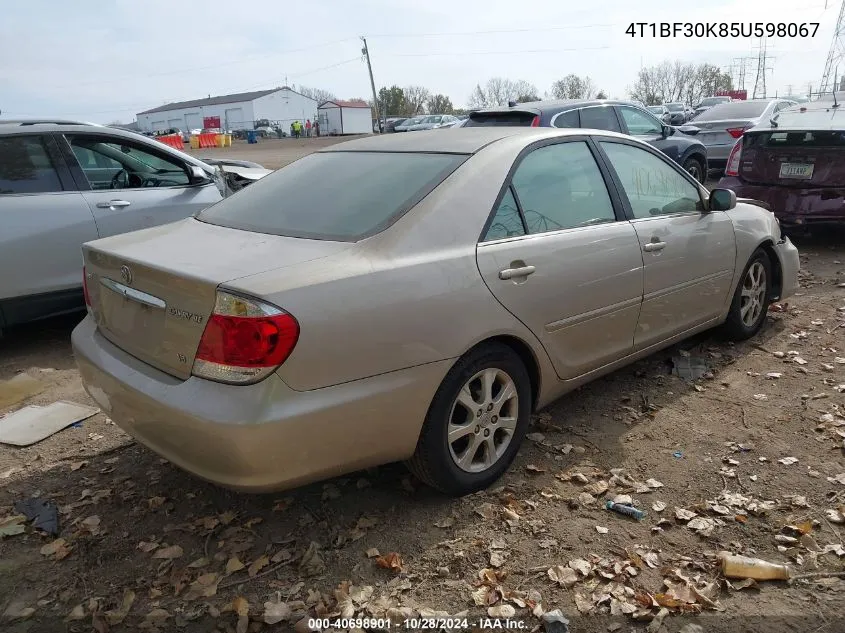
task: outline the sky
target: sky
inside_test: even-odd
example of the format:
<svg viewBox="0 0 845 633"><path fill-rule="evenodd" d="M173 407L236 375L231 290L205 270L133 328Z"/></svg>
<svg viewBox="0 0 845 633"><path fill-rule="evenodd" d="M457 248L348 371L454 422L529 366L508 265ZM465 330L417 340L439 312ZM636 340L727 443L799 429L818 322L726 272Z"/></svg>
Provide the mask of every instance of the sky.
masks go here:
<svg viewBox="0 0 845 633"><path fill-rule="evenodd" d="M296 84L329 90L340 98L371 97L369 78L361 53L360 35L367 37L376 87L415 84L449 96L456 107L465 105L474 86L492 77L528 80L542 92L568 73L587 75L611 97L625 98L641 67L674 60L715 64L727 71L737 58L756 56L760 41L740 38L723 39L631 37L624 32L632 22L728 22L821 23L814 38L768 38L768 94L805 93L809 82L818 87L831 43L841 0L772 0L696 0L684 3L664 0L606 0L602 2L562 2L558 0L426 0L419 2L376 0L324 0L314 3L290 3L274 0L178 2L171 0L76 0L61 9L55 0L1 0L0 31L0 117L68 117L94 122L133 121L136 113L169 102ZM747 89L753 89L756 61L747 73Z"/></svg>

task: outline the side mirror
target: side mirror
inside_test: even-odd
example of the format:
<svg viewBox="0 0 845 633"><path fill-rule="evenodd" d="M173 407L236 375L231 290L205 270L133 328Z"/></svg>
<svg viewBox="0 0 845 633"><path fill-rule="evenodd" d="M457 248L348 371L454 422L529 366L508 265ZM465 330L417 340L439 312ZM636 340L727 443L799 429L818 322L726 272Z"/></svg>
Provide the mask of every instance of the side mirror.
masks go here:
<svg viewBox="0 0 845 633"><path fill-rule="evenodd" d="M721 189L717 188L712 190L710 193L708 206L711 211L727 211L735 208L737 204L737 197L734 191L727 189Z"/></svg>
<svg viewBox="0 0 845 633"><path fill-rule="evenodd" d="M662 128L662 134L663 138L667 138L672 135L674 131L672 127L667 125L663 125Z"/></svg>
<svg viewBox="0 0 845 633"><path fill-rule="evenodd" d="M194 165L188 165L188 170L189 180L191 184L197 184L209 181L209 175L201 167Z"/></svg>

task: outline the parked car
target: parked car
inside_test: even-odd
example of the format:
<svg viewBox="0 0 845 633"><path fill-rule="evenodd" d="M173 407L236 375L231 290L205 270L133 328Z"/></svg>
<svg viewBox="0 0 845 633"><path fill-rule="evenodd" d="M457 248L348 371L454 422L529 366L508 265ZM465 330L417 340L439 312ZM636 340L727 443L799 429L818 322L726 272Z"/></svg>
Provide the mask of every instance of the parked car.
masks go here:
<svg viewBox="0 0 845 633"><path fill-rule="evenodd" d="M513 107L482 110L471 113L464 127L518 126L570 128L578 127L607 130L626 133L648 142L674 160L701 182L705 182L708 166L708 159L705 147L702 143L670 126L664 124L651 113L627 101L604 100L563 100L559 101L545 101L521 104Z"/></svg>
<svg viewBox="0 0 845 633"><path fill-rule="evenodd" d="M72 334L74 354L87 392L119 427L171 462L207 480L242 490L277 490L383 463L406 459L419 478L445 493L460 495L489 486L509 467L526 433L532 412L580 385L696 333L720 325L735 339L751 338L763 325L769 302L791 296L797 285L798 253L770 213L756 205L740 204L728 189L709 192L680 167L648 144L610 131L493 128L376 136L334 145L292 163L236 195L179 223L88 243L83 248L89 314Z"/></svg>
<svg viewBox="0 0 845 633"><path fill-rule="evenodd" d="M406 119L400 124L394 126L394 132L404 132L409 131L409 127L410 128L421 123L426 116L414 116Z"/></svg>
<svg viewBox="0 0 845 633"><path fill-rule="evenodd" d="M182 219L224 198L237 185L255 181L240 168L222 165L219 169L143 135L104 126L42 123L35 125L0 122L0 205L4 224L0 236L0 267L4 272L0 279L0 328L85 307L79 275L81 264L80 249L83 242Z"/></svg>
<svg viewBox="0 0 845 633"><path fill-rule="evenodd" d="M693 117L716 105L732 102L732 98L728 96L713 96L703 98L698 104L693 107Z"/></svg>
<svg viewBox="0 0 845 633"><path fill-rule="evenodd" d="M663 123L667 124L671 124L672 115L666 106L662 105L657 105L653 106L648 106L646 109L660 119Z"/></svg>
<svg viewBox="0 0 845 633"><path fill-rule="evenodd" d="M716 105L697 115L688 125L699 130L695 136L707 147L708 160L711 167L723 169L730 153L736 141L745 131L761 121L767 121L780 111L792 106L794 102L783 99L759 99L755 100L736 101Z"/></svg>
<svg viewBox="0 0 845 633"><path fill-rule="evenodd" d="M407 131L420 131L440 128L444 125L457 122L456 118L450 115L428 115L420 123L408 127Z"/></svg>
<svg viewBox="0 0 845 633"><path fill-rule="evenodd" d="M401 117L392 117L386 119L386 123L385 132L387 133L391 133L395 132L395 126L400 124L406 120L405 118Z"/></svg>
<svg viewBox="0 0 845 633"><path fill-rule="evenodd" d="M670 118L669 125L681 125L687 121L689 117L689 109L685 104L677 102L664 104L664 105L670 114Z"/></svg>
<svg viewBox="0 0 845 633"><path fill-rule="evenodd" d="M452 129L459 128L465 126L467 119L458 119L452 122L441 124L437 129Z"/></svg>
<svg viewBox="0 0 845 633"><path fill-rule="evenodd" d="M718 186L733 189L738 196L765 202L786 230L803 231L830 225L845 226L845 114L841 109L845 96L844 91L837 100L840 105L836 108L832 97L788 108L746 130L736 142L727 162L725 174Z"/></svg>

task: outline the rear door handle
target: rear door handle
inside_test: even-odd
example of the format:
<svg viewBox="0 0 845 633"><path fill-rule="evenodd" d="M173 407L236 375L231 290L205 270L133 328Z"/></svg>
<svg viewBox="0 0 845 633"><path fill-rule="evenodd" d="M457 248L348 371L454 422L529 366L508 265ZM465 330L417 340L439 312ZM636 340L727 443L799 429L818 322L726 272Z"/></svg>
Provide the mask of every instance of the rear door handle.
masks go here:
<svg viewBox="0 0 845 633"><path fill-rule="evenodd" d="M515 278L526 277L536 271L535 266L523 266L523 267L504 269L499 272L499 278L502 280L509 280Z"/></svg>
<svg viewBox="0 0 845 633"><path fill-rule="evenodd" d="M653 252L663 250L666 246L666 242L658 241L654 241L647 243L643 246L643 250L647 252Z"/></svg>
<svg viewBox="0 0 845 633"><path fill-rule="evenodd" d="M109 209L125 207L129 206L131 203L125 200L113 200L106 202L100 202L96 204L96 208L102 208Z"/></svg>

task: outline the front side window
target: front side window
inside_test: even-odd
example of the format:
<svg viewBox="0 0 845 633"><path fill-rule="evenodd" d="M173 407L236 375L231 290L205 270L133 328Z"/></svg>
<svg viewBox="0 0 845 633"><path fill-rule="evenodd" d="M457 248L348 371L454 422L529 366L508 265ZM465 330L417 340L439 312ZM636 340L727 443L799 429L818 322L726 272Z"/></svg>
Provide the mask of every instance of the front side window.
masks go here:
<svg viewBox="0 0 845 633"><path fill-rule="evenodd" d="M184 186L191 184L185 166L179 160L120 138L95 135L68 135L68 140L92 189L130 189Z"/></svg>
<svg viewBox="0 0 845 633"><path fill-rule="evenodd" d="M601 145L618 175L631 206L634 218L640 219L667 215L702 211L703 207L699 190L677 170L660 158L643 149L629 145L602 140Z"/></svg>
<svg viewBox="0 0 845 633"><path fill-rule="evenodd" d="M0 194L31 194L63 191L61 182L44 144L42 137L12 135L0 138Z"/></svg>
<svg viewBox="0 0 845 633"><path fill-rule="evenodd" d="M580 110L580 115L581 127L585 128L621 132L621 130L615 113L613 107L609 106L600 106L598 107L589 107Z"/></svg>
<svg viewBox="0 0 845 633"><path fill-rule="evenodd" d="M614 210L604 180L589 148L585 142L578 141L545 146L535 150L526 156L518 166L512 178L512 185L522 210L528 232L537 233L586 226L616 221Z"/></svg>
<svg viewBox="0 0 845 633"><path fill-rule="evenodd" d="M662 133L662 125L655 119L644 112L632 107L624 106L619 106L619 110L626 125L630 135L654 135Z"/></svg>

